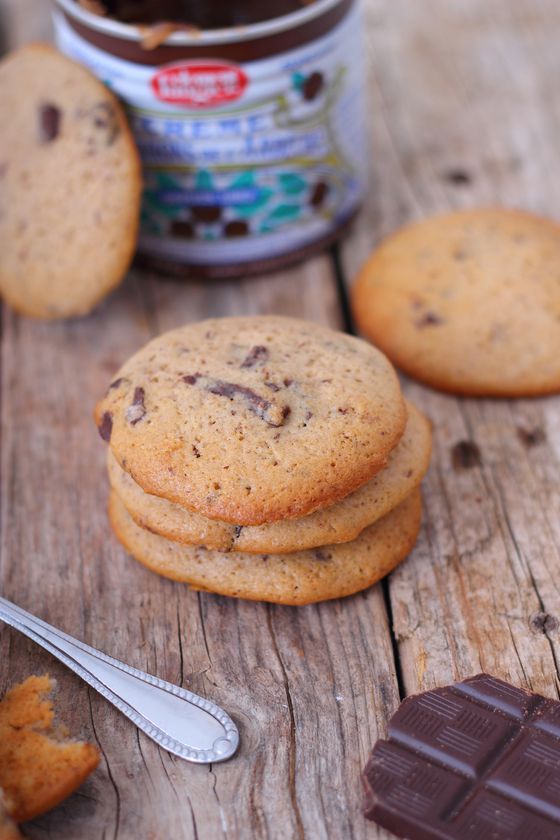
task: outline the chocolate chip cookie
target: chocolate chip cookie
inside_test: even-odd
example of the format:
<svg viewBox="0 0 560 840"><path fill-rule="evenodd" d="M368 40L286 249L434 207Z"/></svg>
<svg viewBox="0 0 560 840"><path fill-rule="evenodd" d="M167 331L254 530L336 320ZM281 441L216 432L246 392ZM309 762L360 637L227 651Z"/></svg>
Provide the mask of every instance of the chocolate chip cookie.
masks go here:
<svg viewBox="0 0 560 840"><path fill-rule="evenodd" d="M457 212L416 223L392 235L375 251L359 275L352 294L354 314L361 331L389 356L394 363L413 377L445 391L463 394L516 397L553 393L560 389L560 227L556 222L524 212L496 208Z"/></svg>
<svg viewBox="0 0 560 840"><path fill-rule="evenodd" d="M243 526L212 520L160 498L145 493L120 466L112 453L108 454L108 470L111 486L138 525L168 539L190 545L203 545L208 549L254 553L287 553L356 539L362 530L389 512L416 488L428 468L431 450L431 433L429 421L411 404L407 402L408 420L404 435L390 455L388 465L363 486L332 506L317 511L303 518L270 523L259 526Z"/></svg>
<svg viewBox="0 0 560 840"><path fill-rule="evenodd" d="M7 810L2 789L0 789L0 840L26 840L19 831L16 823L10 817Z"/></svg>
<svg viewBox="0 0 560 840"><path fill-rule="evenodd" d="M109 510L112 526L123 545L136 559L156 573L175 580L189 583L191 587L233 597L292 605L302 605L349 595L367 588L387 574L407 556L416 540L421 521L421 497L418 488L395 509L362 532L358 538L351 542L288 554L263 554L223 553L177 543L151 533L137 525L115 493L111 493Z"/></svg>
<svg viewBox="0 0 560 840"><path fill-rule="evenodd" d="M119 102L90 72L66 58L48 45L32 44L15 52L0 63L0 205L0 292L17 311L39 318L60 318L86 314L123 278L134 252L140 208L141 176L138 153Z"/></svg>
<svg viewBox="0 0 560 840"><path fill-rule="evenodd" d="M243 526L301 517L337 502L370 480L385 466L406 425L406 410L396 374L385 356L366 342L313 323L276 315L217 319L191 324L156 338L124 364L95 410L100 435L107 440L118 463L146 493L158 496L207 517Z"/></svg>

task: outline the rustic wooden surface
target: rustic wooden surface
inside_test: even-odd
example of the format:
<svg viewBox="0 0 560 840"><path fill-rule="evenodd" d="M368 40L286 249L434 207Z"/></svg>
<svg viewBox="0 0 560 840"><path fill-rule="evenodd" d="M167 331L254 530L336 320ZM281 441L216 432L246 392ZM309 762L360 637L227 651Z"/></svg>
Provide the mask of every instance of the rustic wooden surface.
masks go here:
<svg viewBox="0 0 560 840"><path fill-rule="evenodd" d="M28 641L0 626L0 691L30 673L48 671L58 678L60 714L73 729L96 740L104 757L98 772L65 805L24 828L29 838L187 840L389 838L360 817L359 770L402 695L485 670L555 697L559 692L560 400L553 398L529 401L458 400L405 381L406 392L433 418L435 437L433 465L424 486L425 524L416 550L386 583L352 599L299 609L244 603L193 592L150 574L125 555L109 532L105 512L107 491L103 449L92 426L91 409L112 373L129 354L157 332L204 316L247 312L297 313L325 323L347 327L342 288L380 237L409 219L454 207L501 202L559 216L560 53L556 46L560 9L555 0L366 0L371 137L371 188L363 215L342 247L289 272L244 283L182 285L137 272L92 317L65 324L40 324L3 312L1 354L0 592L48 621L130 663L209 696L229 710L240 725L243 745L234 761L209 768L191 766L158 749L89 688ZM49 36L48 5L42 0L0 0L0 17L10 45Z"/></svg>

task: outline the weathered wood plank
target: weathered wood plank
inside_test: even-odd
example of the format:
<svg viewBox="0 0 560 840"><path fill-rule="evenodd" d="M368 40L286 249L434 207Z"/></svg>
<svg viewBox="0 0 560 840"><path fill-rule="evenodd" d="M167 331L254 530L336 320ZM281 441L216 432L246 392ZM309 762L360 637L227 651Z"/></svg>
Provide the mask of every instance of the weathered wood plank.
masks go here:
<svg viewBox="0 0 560 840"><path fill-rule="evenodd" d="M17 634L0 628L0 692L12 681L48 668L59 680L61 713L75 730L93 734L104 753L102 767L71 802L28 827L28 837L159 837L163 834L175 838L384 837L360 817L359 769L398 697L386 612L381 587L345 602L298 609L243 603L191 591L151 574L125 555L110 533L105 512L107 490L103 447L92 426L91 408L120 362L153 334L199 317L238 312L304 313L326 323L338 323L337 300L329 259L322 257L284 275L237 284L186 284L159 281L138 273L92 317L66 324L41 324L5 313L3 343L2 418L2 536L0 566L3 594L69 632L137 666L212 697L230 711L241 726L242 747L236 760L213 768L193 767L164 753L73 676Z"/></svg>
<svg viewBox="0 0 560 840"><path fill-rule="evenodd" d="M141 273L91 318L65 325L40 325L6 314L3 341L2 545L0 566L5 594L64 629L136 665L216 699L234 715L242 730L242 747L235 761L209 769L191 767L159 750L70 674L13 632L0 629L0 687L48 666L60 682L60 711L75 730L93 733L103 752L102 768L72 801L28 828L28 836L105 837L239 838L244 837L386 837L360 818L359 770L398 698L390 636L381 588L343 603L296 610L238 603L194 592L155 577L126 557L109 532L105 514L106 488L103 450L91 425L91 407L119 363L153 334L200 317L247 312L278 312L303 315L339 326L339 308L330 260L321 257L282 275L242 283L188 284L159 282ZM25 38L20 6L10 5L12 42ZM35 28L46 7L35 4Z"/></svg>
<svg viewBox="0 0 560 840"><path fill-rule="evenodd" d="M102 449L93 443L89 414L92 403L119 362L151 334L195 317L246 311L298 312L332 324L339 318L329 262L316 259L302 271L245 284L131 284L94 317L72 325L44 326L6 316L3 343L2 551L0 561L4 593L68 630L138 665L212 696L234 712L243 729L244 747L235 762L202 772L159 752L70 675L17 635L0 630L0 685L48 665L61 681L64 713L77 728L94 726L106 756L102 769L72 802L30 828L31 837L157 836L188 837L383 837L358 817L357 770L398 699L380 589L341 603L296 610L241 604L189 592L153 577L125 557L108 533L104 512L105 486ZM558 596L560 423L557 400L503 402L455 400L407 382L408 393L432 418L436 426L434 464L425 489L426 526L418 549L390 579L391 601L405 687L409 692L485 668L553 695L558 681ZM554 214L557 205L556 162L558 56L553 37L560 13L553 0L517 3L428 0L422 4L367 0L374 181L365 212L341 254L350 277L378 238L408 219L451 207L500 201ZM481 465L465 469L451 452L459 441L477 443ZM14 32L41 31L39 2Z"/></svg>
<svg viewBox="0 0 560 840"><path fill-rule="evenodd" d="M50 4L39 0L0 0L0 55L4 50L11 49L31 41L41 41L50 40L52 36L52 30L50 16Z"/></svg>
<svg viewBox="0 0 560 840"><path fill-rule="evenodd" d="M558 690L558 640L560 544L558 518L560 503L560 399L524 401L457 400L406 381L406 392L433 419L435 436L433 465L425 485L425 525L420 543L409 560L390 577L391 604L405 687L408 693L484 669L555 697ZM372 120L372 184L364 212L343 251L343 264L350 279L378 240L407 220L457 207L501 203L558 216L558 184L551 174L557 168L557 129L560 99L550 82L560 72L560 58L552 36L560 17L559 6L550 0L518 3L431 0L421 4L380 0L368 4L369 84ZM462 440L479 447L481 464L462 465L455 448Z"/></svg>

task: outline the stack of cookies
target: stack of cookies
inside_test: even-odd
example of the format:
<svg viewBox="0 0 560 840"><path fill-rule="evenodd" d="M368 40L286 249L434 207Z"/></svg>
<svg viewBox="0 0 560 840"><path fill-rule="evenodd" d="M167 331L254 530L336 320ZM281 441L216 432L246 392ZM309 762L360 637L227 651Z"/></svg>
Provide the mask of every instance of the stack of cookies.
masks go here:
<svg viewBox="0 0 560 840"><path fill-rule="evenodd" d="M306 321L275 316L210 319L159 336L126 362L95 409L100 435L109 442L110 520L119 539L132 555L152 570L196 588L235 597L289 604L303 604L349 595L372 585L405 558L415 543L421 520L420 482L428 466L432 439L428 421L403 398L396 374L385 356L366 342Z"/></svg>

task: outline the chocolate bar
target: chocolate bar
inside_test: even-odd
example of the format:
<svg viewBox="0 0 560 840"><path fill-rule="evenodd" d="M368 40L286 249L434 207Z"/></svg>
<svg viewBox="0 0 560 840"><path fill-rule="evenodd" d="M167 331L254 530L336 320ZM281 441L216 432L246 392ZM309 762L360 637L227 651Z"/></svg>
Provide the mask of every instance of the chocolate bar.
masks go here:
<svg viewBox="0 0 560 840"><path fill-rule="evenodd" d="M389 723L389 739L377 741L363 774L365 793L364 815L399 836L413 840L560 840L560 702L527 692L486 674L481 674L464 681L405 699Z"/></svg>

